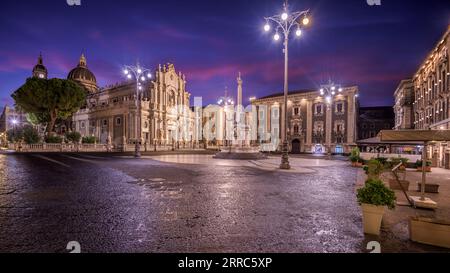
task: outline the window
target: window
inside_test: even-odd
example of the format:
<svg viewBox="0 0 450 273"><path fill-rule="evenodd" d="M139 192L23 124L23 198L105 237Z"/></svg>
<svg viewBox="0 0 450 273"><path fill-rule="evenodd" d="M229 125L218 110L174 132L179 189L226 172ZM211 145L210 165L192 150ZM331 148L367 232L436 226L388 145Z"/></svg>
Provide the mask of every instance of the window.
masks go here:
<svg viewBox="0 0 450 273"><path fill-rule="evenodd" d="M367 129L367 124L363 124L362 127L363 129Z"/></svg>
<svg viewBox="0 0 450 273"><path fill-rule="evenodd" d="M299 134L299 127L300 126L296 125L294 127L294 134Z"/></svg>
<svg viewBox="0 0 450 273"><path fill-rule="evenodd" d="M296 107L294 109L294 115L297 116L299 115L299 109L300 108Z"/></svg>
<svg viewBox="0 0 450 273"><path fill-rule="evenodd" d="M83 130L85 127L85 122L81 122L80 126Z"/></svg>
<svg viewBox="0 0 450 273"><path fill-rule="evenodd" d="M263 120L264 118L264 111L260 111L259 114L260 119Z"/></svg>
<svg viewBox="0 0 450 273"><path fill-rule="evenodd" d="M336 105L336 113L344 113L344 103L342 102L338 102Z"/></svg>
<svg viewBox="0 0 450 273"><path fill-rule="evenodd" d="M322 115L323 113L323 105L321 104L316 104L315 109L315 114L318 115Z"/></svg>
<svg viewBox="0 0 450 273"><path fill-rule="evenodd" d="M274 128L273 130L273 134L275 134L271 137L275 138L279 138L279 129L278 128Z"/></svg>
<svg viewBox="0 0 450 273"><path fill-rule="evenodd" d="M114 98L113 101L113 103L118 103L119 99L118 98Z"/></svg>
<svg viewBox="0 0 450 273"><path fill-rule="evenodd" d="M279 109L274 109L273 112L273 117L274 119L278 119L279 117Z"/></svg>
<svg viewBox="0 0 450 273"><path fill-rule="evenodd" d="M106 120L107 119L103 120L103 126L107 126L108 125L108 121Z"/></svg>
<svg viewBox="0 0 450 273"><path fill-rule="evenodd" d="M120 117L116 118L116 126L120 126L122 124L121 120L122 121Z"/></svg>

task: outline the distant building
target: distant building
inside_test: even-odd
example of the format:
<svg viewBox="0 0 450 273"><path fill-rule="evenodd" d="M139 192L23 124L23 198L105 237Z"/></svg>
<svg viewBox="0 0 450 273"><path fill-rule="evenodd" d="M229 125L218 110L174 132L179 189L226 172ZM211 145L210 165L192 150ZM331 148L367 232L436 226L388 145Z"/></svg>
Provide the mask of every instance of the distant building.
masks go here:
<svg viewBox="0 0 450 273"><path fill-rule="evenodd" d="M401 81L394 94L395 100L394 113L395 111L395 125L394 129L397 130L414 129L414 113L413 109L414 95L414 90L412 80L409 79Z"/></svg>
<svg viewBox="0 0 450 273"><path fill-rule="evenodd" d="M6 105L0 115L0 133L5 133L10 130L12 129L21 127L25 125L29 124L25 113L20 112Z"/></svg>
<svg viewBox="0 0 450 273"><path fill-rule="evenodd" d="M425 60L413 77L414 97L414 129L450 129L450 61L449 57L450 51L450 25L447 31Z"/></svg>
<svg viewBox="0 0 450 273"><path fill-rule="evenodd" d="M450 28L448 25L448 29L429 54L412 78L412 80L405 80L401 82L395 94L396 102L395 111L397 124L396 129L436 130L450 130ZM432 158L433 166L440 167L450 168L450 143L446 142L441 142L430 144L429 157ZM412 110L411 117L409 117L410 107Z"/></svg>
<svg viewBox="0 0 450 273"><path fill-rule="evenodd" d="M228 91L225 92L225 96L219 99L218 105L208 105L202 109L202 114L203 138L207 145L229 146L234 145L246 145L255 144L253 142L256 138L256 130L250 130L257 127L253 125L253 121L256 120L256 112L254 112L255 108L251 106L244 110L243 101L243 80L239 72L237 79L237 105L235 102L233 96L228 96ZM228 99L230 101L223 101Z"/></svg>
<svg viewBox="0 0 450 273"><path fill-rule="evenodd" d="M286 129L283 115L284 95L280 94L273 95L254 100L251 104L257 107L258 126L257 131L258 142L264 145L268 143L272 143L275 149L280 151L283 139L284 131L287 130L290 153L325 153L330 150L335 154L349 153L356 144L357 137L356 127L357 115L359 106L358 97L358 87L354 86L345 88L331 100L331 104L327 103L318 90L306 90L289 92L287 113L288 125Z"/></svg>
<svg viewBox="0 0 450 273"><path fill-rule="evenodd" d="M394 127L395 115L392 107L362 107L359 109L358 132L358 139L362 140L376 137L381 130L392 130Z"/></svg>

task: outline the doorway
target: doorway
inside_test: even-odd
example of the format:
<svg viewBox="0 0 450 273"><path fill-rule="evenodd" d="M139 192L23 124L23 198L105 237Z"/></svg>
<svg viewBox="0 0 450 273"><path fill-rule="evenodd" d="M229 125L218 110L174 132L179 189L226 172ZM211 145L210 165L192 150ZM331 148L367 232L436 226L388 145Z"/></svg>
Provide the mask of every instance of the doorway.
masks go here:
<svg viewBox="0 0 450 273"><path fill-rule="evenodd" d="M292 141L292 154L300 154L301 152L301 145L300 140L297 139Z"/></svg>
<svg viewBox="0 0 450 273"><path fill-rule="evenodd" d="M344 149L343 146L339 145L337 145L335 149L335 154L342 155L344 153Z"/></svg>

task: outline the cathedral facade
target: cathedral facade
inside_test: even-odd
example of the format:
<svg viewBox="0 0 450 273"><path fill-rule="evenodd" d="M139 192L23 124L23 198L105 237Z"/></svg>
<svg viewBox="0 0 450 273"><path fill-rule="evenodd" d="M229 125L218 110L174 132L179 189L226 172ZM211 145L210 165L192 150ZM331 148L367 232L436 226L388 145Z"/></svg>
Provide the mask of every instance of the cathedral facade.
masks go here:
<svg viewBox="0 0 450 273"><path fill-rule="evenodd" d="M79 132L84 137L95 137L98 143L110 144L117 148L129 144L134 144L139 141L142 145L142 150L158 145L171 145L175 148L188 147L193 147L198 144L199 137L195 133L194 127L196 119L194 113L190 108L190 94L186 89L186 76L176 71L173 64L159 65L153 74L155 78L144 83L142 91L138 94L136 89L136 82L132 80L102 88L98 86L95 75L89 70L86 57L82 55L77 66L70 71L67 78L76 82L86 90L87 94L86 104L73 117L68 130ZM40 57L37 65L33 71L33 77L47 78L47 70L43 64L42 57ZM140 119L138 109L142 110Z"/></svg>

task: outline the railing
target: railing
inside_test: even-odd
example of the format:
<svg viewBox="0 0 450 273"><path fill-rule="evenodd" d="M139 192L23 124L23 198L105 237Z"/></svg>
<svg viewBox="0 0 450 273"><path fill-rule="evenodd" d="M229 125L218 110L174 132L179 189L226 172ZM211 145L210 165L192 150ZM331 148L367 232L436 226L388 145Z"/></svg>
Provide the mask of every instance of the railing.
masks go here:
<svg viewBox="0 0 450 273"><path fill-rule="evenodd" d="M135 144L122 144L118 145L98 144L77 144L79 143L72 144L68 143L58 144L40 143L42 144L30 144L8 143L8 149L14 151L27 153L28 152L130 152L135 151ZM141 152L156 152L179 151L204 150L204 146L200 144L196 145L186 143L185 145L181 144L177 145L174 144L158 145L143 144L140 146Z"/></svg>
<svg viewBox="0 0 450 273"><path fill-rule="evenodd" d="M389 158L387 159L394 158L405 158L409 160L409 162L416 162L416 161L421 159L421 155L417 155L401 154L397 154L377 153L372 153L362 152L360 155L362 159L367 160L375 159L378 158L382 157L383 158Z"/></svg>
<svg viewBox="0 0 450 273"><path fill-rule="evenodd" d="M18 152L26 152L24 153L31 152L103 152L112 151L113 149L112 145L102 144L52 144L48 143L36 144L20 144L16 143L14 144L9 144L9 149L14 150Z"/></svg>

